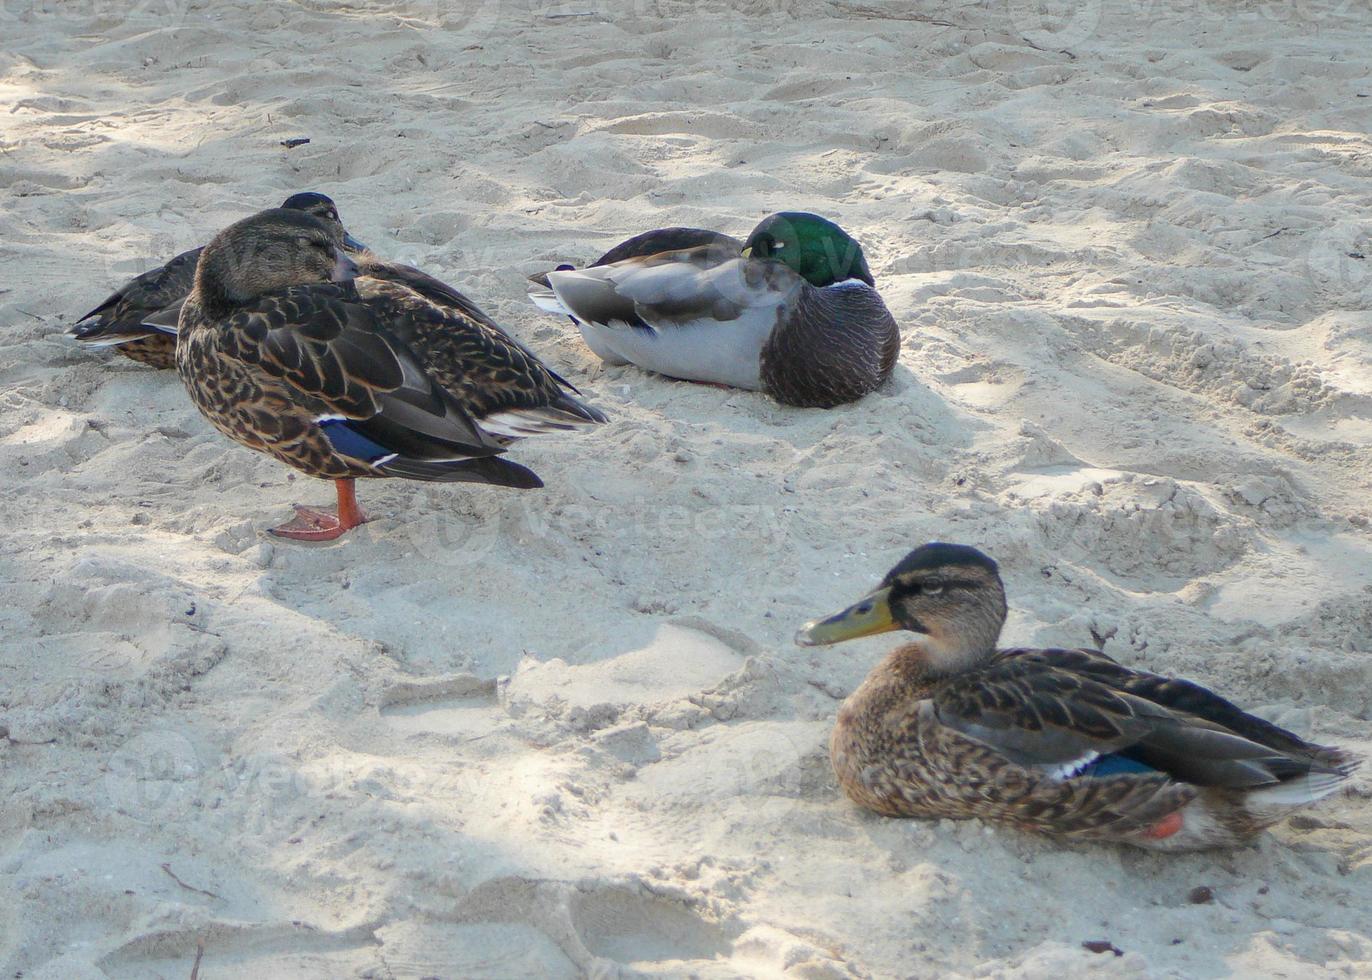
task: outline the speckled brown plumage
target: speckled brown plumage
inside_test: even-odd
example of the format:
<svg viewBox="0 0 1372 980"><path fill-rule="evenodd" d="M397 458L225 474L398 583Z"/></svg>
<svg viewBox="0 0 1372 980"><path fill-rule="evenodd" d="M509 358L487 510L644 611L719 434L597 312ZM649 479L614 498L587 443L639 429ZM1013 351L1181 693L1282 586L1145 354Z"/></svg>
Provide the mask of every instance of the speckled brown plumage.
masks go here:
<svg viewBox="0 0 1372 980"><path fill-rule="evenodd" d="M181 310L177 352L178 370L196 406L224 435L313 476L335 480L375 477L477 482L522 488L542 486L533 472L497 457L520 436L604 421L603 415L572 397L531 353L483 320L433 302L406 285L367 277L352 279L358 267L344 258L337 234L313 218L277 209L233 225L205 249L192 293ZM325 281L346 264L348 281Z"/></svg>
<svg viewBox="0 0 1372 980"><path fill-rule="evenodd" d="M584 407L567 398L561 380L524 347L476 310L474 314L434 302L400 282L363 275L354 282L359 296L371 313L416 353L425 369L477 420L498 412L523 409L563 409L578 417ZM373 267L363 266L370 273Z"/></svg>
<svg viewBox="0 0 1372 980"><path fill-rule="evenodd" d="M150 330L144 323L147 318L180 303L192 289L197 261L203 248L196 248L177 255L163 265L136 277L78 320L69 332L77 340L87 343L113 342L117 338L132 337L116 345L118 352L134 360L161 370L175 366L175 337Z"/></svg>
<svg viewBox="0 0 1372 980"><path fill-rule="evenodd" d="M98 306L77 320L67 333L78 341L89 346L114 346L117 352L136 361L158 369L175 368L175 328L180 306L193 287L198 260L203 246L179 254L165 264L140 275L121 287ZM314 192L302 192L286 199L282 208L302 211L341 228L334 202L325 195ZM345 237L345 247L359 251L361 244Z"/></svg>
<svg viewBox="0 0 1372 980"><path fill-rule="evenodd" d="M974 817L1067 838L1124 842L1165 851L1239 845L1266 827L1338 789L1359 762L1346 751L1308 742L1252 715L1195 683L1127 668L1095 649L994 649L1006 611L996 565L975 549L935 543L910 553L863 601L832 617L809 624L798 637L801 643L826 643L900 626L923 637L888 654L841 707L831 739L831 762L844 793L867 809L889 816L957 819Z"/></svg>

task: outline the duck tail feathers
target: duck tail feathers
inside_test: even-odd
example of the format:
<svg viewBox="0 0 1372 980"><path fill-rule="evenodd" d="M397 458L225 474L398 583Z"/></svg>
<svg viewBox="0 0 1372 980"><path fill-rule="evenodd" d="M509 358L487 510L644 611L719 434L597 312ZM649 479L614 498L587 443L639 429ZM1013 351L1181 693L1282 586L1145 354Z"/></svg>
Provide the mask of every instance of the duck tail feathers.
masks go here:
<svg viewBox="0 0 1372 980"><path fill-rule="evenodd" d="M498 486L515 489L536 489L544 486L543 481L530 469L504 459L489 457L457 461L436 461L397 457L377 467L383 475L429 482L462 482Z"/></svg>
<svg viewBox="0 0 1372 980"><path fill-rule="evenodd" d="M566 431L588 425L605 423L608 419L602 412L568 395L564 395L551 405L534 408L511 409L493 413L479 419L478 423L484 431L506 438L514 439L553 432Z"/></svg>

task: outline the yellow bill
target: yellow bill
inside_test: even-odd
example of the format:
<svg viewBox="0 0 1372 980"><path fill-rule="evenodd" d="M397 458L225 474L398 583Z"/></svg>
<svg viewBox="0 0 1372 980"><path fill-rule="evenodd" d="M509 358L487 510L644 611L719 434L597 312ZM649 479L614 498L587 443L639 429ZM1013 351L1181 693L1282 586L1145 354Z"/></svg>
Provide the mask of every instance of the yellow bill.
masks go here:
<svg viewBox="0 0 1372 980"><path fill-rule="evenodd" d="M889 603L890 588L879 588L844 610L834 615L808 623L797 632L795 642L799 645L808 646L827 645L861 637L898 630L902 627L893 620Z"/></svg>

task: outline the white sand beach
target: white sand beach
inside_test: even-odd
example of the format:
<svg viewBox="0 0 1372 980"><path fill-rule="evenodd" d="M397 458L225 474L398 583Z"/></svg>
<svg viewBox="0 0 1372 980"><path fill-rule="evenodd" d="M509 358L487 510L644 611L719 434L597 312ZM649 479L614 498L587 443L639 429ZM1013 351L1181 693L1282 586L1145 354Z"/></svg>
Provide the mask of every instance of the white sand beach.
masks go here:
<svg viewBox="0 0 1372 980"><path fill-rule="evenodd" d="M981 824L884 820L843 798L826 757L835 711L895 638L804 650L791 642L797 625L856 599L911 547L933 538L976 545L1000 561L1011 602L1006 643L1092 645L1128 664L1196 680L1306 737L1372 754L1372 13L1342 0L1033 0L948 4L886 0L522 0L347 2L4 0L0 17L0 976L33 980L189 977L218 978L925 977L1347 977L1372 975L1372 774L1240 850L1176 856L1059 843ZM510 455L547 481L540 492L374 480L358 488L375 521L324 547L269 541L262 530L333 491L219 435L196 413L177 378L71 342L62 331L118 285L243 216L305 189L330 194L354 236L462 288L612 418L595 431L523 441ZM528 304L523 278L563 261L584 262L639 230L689 224L744 235L765 214L793 208L825 214L860 240L905 339L892 384L857 404L825 412L600 364L570 324Z"/></svg>

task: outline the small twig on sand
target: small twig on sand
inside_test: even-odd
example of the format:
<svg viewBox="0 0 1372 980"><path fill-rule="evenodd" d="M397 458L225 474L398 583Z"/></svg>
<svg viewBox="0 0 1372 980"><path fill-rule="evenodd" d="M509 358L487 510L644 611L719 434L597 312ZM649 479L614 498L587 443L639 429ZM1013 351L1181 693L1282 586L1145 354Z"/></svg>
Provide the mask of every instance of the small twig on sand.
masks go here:
<svg viewBox="0 0 1372 980"><path fill-rule="evenodd" d="M1064 54L1071 60L1076 61L1077 57L1074 53L1067 49L1053 49L1039 45L1027 36L1020 36L1023 41L1036 50L1052 53Z"/></svg>
<svg viewBox="0 0 1372 980"><path fill-rule="evenodd" d="M56 738L40 741L32 741L16 739L11 736L9 728L6 725L0 724L0 738L6 742L13 745L24 745L28 746L54 744L57 740Z"/></svg>
<svg viewBox="0 0 1372 980"><path fill-rule="evenodd" d="M292 149L296 147L311 143L310 137L294 137L281 140L279 144L287 149Z"/></svg>
<svg viewBox="0 0 1372 980"><path fill-rule="evenodd" d="M199 970L204 953L204 944L203 940L197 940L197 951L190 976L190 980L198 980L199 974Z"/></svg>
<svg viewBox="0 0 1372 980"><path fill-rule="evenodd" d="M160 866L165 873L177 884L184 889L193 892L222 901L222 897L212 892L189 885L180 879L171 869L169 863L162 863Z"/></svg>
<svg viewBox="0 0 1372 980"><path fill-rule="evenodd" d="M839 9L843 12L864 19L892 20L916 22L954 28L971 29L968 25L951 22L927 15L894 9L879 8L854 4L838 4Z"/></svg>
<svg viewBox="0 0 1372 980"><path fill-rule="evenodd" d="M597 15L595 11L582 11L578 12L552 12L545 14L545 18L551 20L563 19L581 17L589 17Z"/></svg>
<svg viewBox="0 0 1372 980"><path fill-rule="evenodd" d="M43 318L26 310L20 308L16 308L18 312L23 313L23 314L41 322L42 322Z"/></svg>

